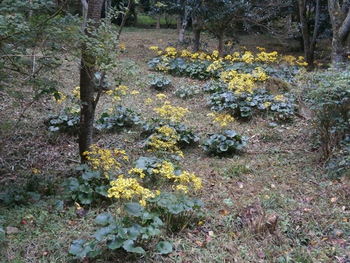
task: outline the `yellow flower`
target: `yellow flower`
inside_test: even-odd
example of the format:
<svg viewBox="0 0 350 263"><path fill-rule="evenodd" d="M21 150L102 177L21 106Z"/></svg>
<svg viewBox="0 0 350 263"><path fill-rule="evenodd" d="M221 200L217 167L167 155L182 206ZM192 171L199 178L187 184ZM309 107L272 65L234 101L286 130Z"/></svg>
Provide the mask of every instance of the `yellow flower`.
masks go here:
<svg viewBox="0 0 350 263"><path fill-rule="evenodd" d="M148 105L152 103L154 101L150 98L148 98L145 100L145 104Z"/></svg>
<svg viewBox="0 0 350 263"><path fill-rule="evenodd" d="M126 47L124 43L122 41L119 45L120 49L120 51L125 51L126 49Z"/></svg>
<svg viewBox="0 0 350 263"><path fill-rule="evenodd" d="M59 91L54 94L54 99L58 102L56 103L61 103L68 97L61 92Z"/></svg>
<svg viewBox="0 0 350 263"><path fill-rule="evenodd" d="M76 89L73 90L73 93L76 98L80 98L80 87L78 86L74 88Z"/></svg>
<svg viewBox="0 0 350 263"><path fill-rule="evenodd" d="M112 95L113 93L113 91L111 90L107 90L106 93L108 95Z"/></svg>
<svg viewBox="0 0 350 263"><path fill-rule="evenodd" d="M274 98L274 100L279 101L285 102L285 100L284 95L276 95Z"/></svg>
<svg viewBox="0 0 350 263"><path fill-rule="evenodd" d="M42 172L36 168L32 168L33 175L34 174L39 174Z"/></svg>
<svg viewBox="0 0 350 263"><path fill-rule="evenodd" d="M152 50L158 51L159 49L159 47L157 46L150 46L149 49Z"/></svg>
<svg viewBox="0 0 350 263"><path fill-rule="evenodd" d="M137 95L141 92L134 90L130 93L133 95Z"/></svg>
<svg viewBox="0 0 350 263"><path fill-rule="evenodd" d="M267 108L271 105L271 102L267 102L263 103L264 107Z"/></svg>
<svg viewBox="0 0 350 263"><path fill-rule="evenodd" d="M168 97L164 94L160 93L156 95L159 100L162 100L167 98Z"/></svg>

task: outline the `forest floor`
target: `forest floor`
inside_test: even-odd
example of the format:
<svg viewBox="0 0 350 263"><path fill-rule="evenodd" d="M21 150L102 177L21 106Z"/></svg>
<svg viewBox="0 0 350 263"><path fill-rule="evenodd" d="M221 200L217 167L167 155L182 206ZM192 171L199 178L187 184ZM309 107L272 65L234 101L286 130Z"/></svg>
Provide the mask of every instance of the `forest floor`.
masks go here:
<svg viewBox="0 0 350 263"><path fill-rule="evenodd" d="M198 146L184 148L184 167L203 179L203 188L194 194L205 203L205 216L200 225L195 225L169 237L174 243L174 251L166 257L152 254L142 258L125 257L111 252L104 254L98 262L338 262L343 263L350 262L350 179L331 180L326 176L321 153L314 146L312 136L313 131L311 119L307 115L295 118L293 122L272 127L267 116L255 117L248 122L235 122L229 127L250 138L248 145L242 154L221 158L209 156ZM89 207L85 218L77 218L73 202L64 202L63 206L58 205L64 198L61 185L64 180L76 174L75 169L79 162L77 138L72 135L50 132L44 123L50 114L58 114L63 105L51 100L37 101L24 112L25 105L17 104L18 100L1 93L0 108L1 129L0 138L0 226L15 228L15 233L7 232L6 240L0 241L0 262L72 262L68 254L69 245L74 240L92 235L96 227L94 220L103 208ZM113 74L124 86L140 92L139 96L127 97L123 103L139 112L144 119L152 115L152 107L143 103L148 97L157 102L157 92L150 88L150 74L160 74L149 71L147 63L155 54L149 47L155 45L164 48L176 42L176 30L125 29L120 39L126 45L126 51L120 55L120 65ZM206 104L209 94L200 93L184 101L173 94L176 87L193 85L201 86L206 82L192 79L168 76L172 79L172 88L163 92L172 104L190 109L186 125L199 134L202 142L213 129L212 120L207 115L210 111ZM125 130L117 133L96 133L94 140L101 147L124 149L133 161L142 154L139 130ZM298 46L276 42L270 36L243 36L236 48L244 46L248 50L256 50L257 43L268 51L295 52ZM79 83L78 63L71 61L58 73L64 84L64 93L70 93ZM244 228L238 221L248 213L260 215L255 220L260 221ZM205 49L215 50L215 41L204 34ZM275 218L276 225L272 233L262 229L271 218ZM111 104L102 98L97 115ZM23 190L34 193L24 197Z"/></svg>

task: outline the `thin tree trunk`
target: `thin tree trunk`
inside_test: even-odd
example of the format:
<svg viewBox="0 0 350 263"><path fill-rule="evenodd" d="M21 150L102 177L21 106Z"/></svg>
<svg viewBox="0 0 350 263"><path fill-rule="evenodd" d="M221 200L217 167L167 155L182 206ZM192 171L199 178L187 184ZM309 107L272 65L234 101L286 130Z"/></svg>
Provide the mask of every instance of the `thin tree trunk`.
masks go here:
<svg viewBox="0 0 350 263"><path fill-rule="evenodd" d="M176 21L177 19L177 34L179 34L181 29L181 17L182 16L178 15Z"/></svg>
<svg viewBox="0 0 350 263"><path fill-rule="evenodd" d="M303 42L304 53L305 59L308 64L308 70L311 71L314 69L314 56L315 48L317 43L317 39L319 30L320 10L320 0L316 0L315 15L315 19L314 30L311 37L311 35L309 21L309 17L307 17L307 13L306 2L305 0L299 0L299 8L300 26L302 34Z"/></svg>
<svg viewBox="0 0 350 263"><path fill-rule="evenodd" d="M156 14L156 29L160 29L160 21L161 15L160 14Z"/></svg>
<svg viewBox="0 0 350 263"><path fill-rule="evenodd" d="M117 39L119 39L121 33L124 27L125 23L127 19L127 16L133 2L133 0L129 0L128 7L127 5L127 10L124 15L120 26L119 29Z"/></svg>
<svg viewBox="0 0 350 263"><path fill-rule="evenodd" d="M93 142L93 129L95 110L97 102L94 97L94 89L95 57L90 54L87 50L86 45L82 45L82 52L80 74L80 89L81 111L80 122L79 145L79 150L82 164L86 161L86 156L82 155L86 151L88 151ZM90 19L94 21L93 26L97 27L100 19L100 16L103 3L103 0L89 0L88 6L87 19L90 20ZM85 28L85 33L88 37L92 37L86 29Z"/></svg>
<svg viewBox="0 0 350 263"><path fill-rule="evenodd" d="M223 58L224 52L224 32L222 32L223 33L218 36L219 43L218 44L218 49L220 59L222 56Z"/></svg>

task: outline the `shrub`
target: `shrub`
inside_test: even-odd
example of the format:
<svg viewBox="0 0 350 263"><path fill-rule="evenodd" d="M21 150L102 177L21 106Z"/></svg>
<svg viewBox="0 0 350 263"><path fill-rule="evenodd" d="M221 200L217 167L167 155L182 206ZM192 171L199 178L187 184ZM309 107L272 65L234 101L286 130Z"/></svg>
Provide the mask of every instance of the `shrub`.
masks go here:
<svg viewBox="0 0 350 263"><path fill-rule="evenodd" d="M327 70L327 71L315 73L306 76L305 80L307 84L304 88L303 93L304 98L311 111L315 131L321 148L325 158L331 157L331 156L345 145L344 140L350 136L350 91L349 86L350 76L349 71L343 71L339 72L334 70Z"/></svg>
<svg viewBox="0 0 350 263"><path fill-rule="evenodd" d="M240 150L244 147L245 147L248 140L247 138L236 133L235 131L231 130L226 130L221 133L211 134L209 134L210 137L202 144L204 151L214 155L218 155L234 153Z"/></svg>
<svg viewBox="0 0 350 263"><path fill-rule="evenodd" d="M122 106L115 106L110 113L106 112L102 113L101 116L97 122L96 127L101 130L105 129L108 130L112 131L120 129L124 127L129 128L136 124L139 124L139 115L135 113L132 109L126 108Z"/></svg>

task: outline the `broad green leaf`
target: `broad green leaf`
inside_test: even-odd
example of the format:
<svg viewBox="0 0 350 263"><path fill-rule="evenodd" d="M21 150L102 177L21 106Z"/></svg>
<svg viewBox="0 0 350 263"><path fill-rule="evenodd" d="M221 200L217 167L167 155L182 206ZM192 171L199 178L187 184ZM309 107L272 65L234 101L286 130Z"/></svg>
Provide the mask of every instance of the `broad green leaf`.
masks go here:
<svg viewBox="0 0 350 263"><path fill-rule="evenodd" d="M134 241L132 240L126 240L123 244L123 248L128 252L143 254L145 254L146 253L143 248L139 247L134 247Z"/></svg>
<svg viewBox="0 0 350 263"><path fill-rule="evenodd" d="M94 237L99 241L101 241L109 235L109 234L114 233L117 227L115 224L112 224L107 227L100 228L100 229L95 232Z"/></svg>
<svg viewBox="0 0 350 263"><path fill-rule="evenodd" d="M165 241L160 241L156 246L157 250L162 254L168 254L172 252L172 246L169 242Z"/></svg>
<svg viewBox="0 0 350 263"><path fill-rule="evenodd" d="M107 247L110 249L114 250L120 248L123 244L124 240L121 238L117 236L113 235L111 239L107 241Z"/></svg>
<svg viewBox="0 0 350 263"><path fill-rule="evenodd" d="M100 172L98 171L91 171L87 172L84 172L82 176L83 179L85 180L89 180L95 178L100 178Z"/></svg>
<svg viewBox="0 0 350 263"><path fill-rule="evenodd" d="M109 186L99 186L95 188L95 192L105 197L108 197L108 192L107 192L109 188Z"/></svg>
<svg viewBox="0 0 350 263"><path fill-rule="evenodd" d="M138 203L126 203L124 207L126 212L130 215L138 217L139 216L141 216L144 210L144 207L142 206Z"/></svg>
<svg viewBox="0 0 350 263"><path fill-rule="evenodd" d="M110 224L115 222L114 217L111 213L107 212L108 213L99 214L96 218L96 222L101 225L105 225Z"/></svg>

